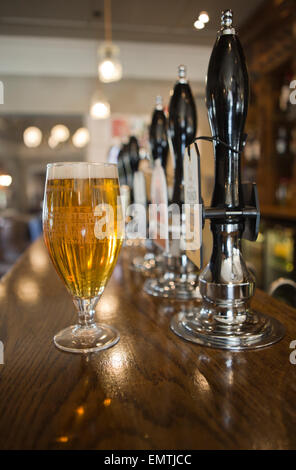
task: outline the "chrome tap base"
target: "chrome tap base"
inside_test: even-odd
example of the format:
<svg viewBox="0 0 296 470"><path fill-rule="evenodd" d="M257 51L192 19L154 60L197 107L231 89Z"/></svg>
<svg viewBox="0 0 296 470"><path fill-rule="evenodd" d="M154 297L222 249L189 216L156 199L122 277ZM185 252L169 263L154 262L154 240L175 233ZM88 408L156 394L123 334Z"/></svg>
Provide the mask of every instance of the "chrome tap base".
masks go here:
<svg viewBox="0 0 296 470"><path fill-rule="evenodd" d="M164 262L162 254L157 255L154 253L150 252L145 254L145 256L138 256L133 259L130 265L130 269L135 272L137 272L147 276L159 275L163 270L163 262Z"/></svg>
<svg viewBox="0 0 296 470"><path fill-rule="evenodd" d="M153 276L160 275L163 271L163 265L164 261L163 254L159 247L150 239L146 239L144 243L144 247L145 247L147 251L145 255L136 256L131 262L129 267L132 271L140 273L145 276Z"/></svg>
<svg viewBox="0 0 296 470"><path fill-rule="evenodd" d="M174 316L171 321L171 328L173 332L185 340L205 346L214 348L238 351L261 348L269 346L281 340L285 334L285 330L282 324L275 319L259 312L251 310L240 311L236 317L228 323L223 311L222 315L217 306L212 307L203 302L202 306L193 309L189 312L182 311Z"/></svg>
<svg viewBox="0 0 296 470"><path fill-rule="evenodd" d="M145 282L144 291L148 294L157 297L180 300L185 300L196 299L201 298L198 285L198 274L178 275L171 273L166 273L159 279L149 279Z"/></svg>
<svg viewBox="0 0 296 470"><path fill-rule="evenodd" d="M164 274L158 278L145 280L144 289L146 293L155 297L165 298L177 300L182 300L201 299L199 287L198 277L199 273L197 269L184 254L177 257L173 256L164 256L166 268Z"/></svg>
<svg viewBox="0 0 296 470"><path fill-rule="evenodd" d="M248 270L241 253L240 246L240 236L242 228L241 224L227 223L229 224L212 223L213 243L213 251L211 259L207 266L203 269L199 276L199 284L202 300L201 305L186 312L182 311L173 317L171 323L171 328L176 334L189 341L202 345L217 348L232 350L241 350L261 348L277 342L284 336L284 328L277 320L256 311L251 311L250 302L255 290L255 280Z"/></svg>

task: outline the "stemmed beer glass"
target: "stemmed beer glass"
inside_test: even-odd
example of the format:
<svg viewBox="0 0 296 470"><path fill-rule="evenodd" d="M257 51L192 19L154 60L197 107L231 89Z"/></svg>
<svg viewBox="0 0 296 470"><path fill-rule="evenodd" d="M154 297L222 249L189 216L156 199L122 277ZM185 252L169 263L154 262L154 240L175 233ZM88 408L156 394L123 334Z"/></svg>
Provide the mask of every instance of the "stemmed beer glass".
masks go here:
<svg viewBox="0 0 296 470"><path fill-rule="evenodd" d="M103 292L116 263L123 239L123 223L117 169L116 165L101 163L54 163L47 165L47 170L43 211L43 225L44 239L51 259L56 270L72 296L78 312L78 323L63 330L54 336L54 343L60 349L71 352L80 353L92 352L108 348L117 343L119 339L119 333L111 326L95 322L95 307Z"/></svg>

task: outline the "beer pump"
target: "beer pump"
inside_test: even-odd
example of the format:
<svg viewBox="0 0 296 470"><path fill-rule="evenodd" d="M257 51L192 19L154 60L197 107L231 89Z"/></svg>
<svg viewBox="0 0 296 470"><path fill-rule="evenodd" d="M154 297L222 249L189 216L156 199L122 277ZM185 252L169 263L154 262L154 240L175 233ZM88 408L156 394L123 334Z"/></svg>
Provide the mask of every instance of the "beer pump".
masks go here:
<svg viewBox="0 0 296 470"><path fill-rule="evenodd" d="M197 113L195 103L192 94L191 89L186 77L186 69L184 65L180 65L178 69L178 80L174 87L174 91L169 104L169 136L175 163L173 195L171 202L181 206L184 202L184 182L183 167L185 148L192 143L196 135L197 125Z"/></svg>
<svg viewBox="0 0 296 470"><path fill-rule="evenodd" d="M139 151L139 146L137 138L134 136L130 136L128 143L127 151L129 158L130 165L132 173L132 176L138 170L139 160L140 160Z"/></svg>
<svg viewBox="0 0 296 470"><path fill-rule="evenodd" d="M152 114L151 124L149 130L149 134L150 152L154 165L160 163L165 172L167 163L168 151L167 126L167 119L163 107L163 102L162 97L158 95L156 99L155 107ZM147 253L143 256L138 256L133 259L130 268L135 271L147 275L158 274L162 268L163 257L159 249L151 240L147 239L146 242Z"/></svg>
<svg viewBox="0 0 296 470"><path fill-rule="evenodd" d="M191 144L195 138L197 125L197 116L195 104L192 94L191 89L186 77L186 69L184 65L180 65L178 69L178 79L175 85L169 106L168 138L171 150L174 160L174 185L172 198L170 202L175 205L180 213L179 224L178 230L180 230L179 236L175 238L174 233L175 229L172 214L171 212L168 221L168 242L167 246L164 250L163 275L154 279L148 279L144 286L145 292L156 297L185 300L193 299L199 297L198 282L198 276L199 270L190 260L187 256L184 248L181 233L184 222L182 212L182 205L184 201L183 170L183 162L186 145Z"/></svg>
<svg viewBox="0 0 296 470"><path fill-rule="evenodd" d="M208 69L206 91L206 99L215 157L215 180L211 206L203 209L203 218L210 220L213 242L212 255L210 261L200 274L199 284L202 301L201 305L188 311L182 311L174 316L171 323L172 330L184 339L202 345L231 350L240 350L265 347L278 341L284 336L284 328L278 321L250 308L250 300L254 293L255 281L248 269L241 253L241 239L255 241L258 233L260 216L257 193L255 184L241 183L241 154L246 138L244 127L247 114L249 89L247 68L242 48L232 23L232 10L227 10L222 13L221 29L218 34L211 56Z"/></svg>
<svg viewBox="0 0 296 470"><path fill-rule="evenodd" d="M151 124L149 130L149 141L150 145L151 153L154 163L159 159L165 172L166 170L167 161L169 146L168 148L167 129L167 119L163 107L163 102L161 96L156 96L156 105L154 110L152 116Z"/></svg>
<svg viewBox="0 0 296 470"><path fill-rule="evenodd" d="M119 181L121 186L124 185L128 185L128 180L126 170L124 163L123 155L124 153L124 146L121 146L118 156L118 160L117 164L118 168Z"/></svg>

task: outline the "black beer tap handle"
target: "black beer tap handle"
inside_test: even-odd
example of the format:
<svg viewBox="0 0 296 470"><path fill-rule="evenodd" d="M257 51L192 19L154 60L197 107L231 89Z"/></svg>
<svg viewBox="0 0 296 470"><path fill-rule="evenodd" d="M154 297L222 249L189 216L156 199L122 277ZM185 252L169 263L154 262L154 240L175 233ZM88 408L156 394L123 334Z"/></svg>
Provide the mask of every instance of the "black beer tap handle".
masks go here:
<svg viewBox="0 0 296 470"><path fill-rule="evenodd" d="M244 207L240 209L233 209L214 207L204 207L203 202L203 226L205 219L215 220L214 219L222 220L241 217L244 221L244 229L242 234L242 238L252 241L256 241L259 231L260 217L260 213L258 193L256 183L250 183L242 183L241 186L243 193ZM231 151L238 154L242 152L246 142L247 135L245 133L243 138L241 148L237 150L226 143L217 137L200 136L194 139L194 144L196 152L200 160L200 153L198 148L197 141L201 140L209 142L217 142ZM189 157L190 157L190 144L187 148Z"/></svg>
<svg viewBox="0 0 296 470"><path fill-rule="evenodd" d="M186 67L180 64L178 71L179 76L172 95L169 106L169 125L168 132L172 147L174 159L174 184L172 200L171 202L181 205L184 201L183 190L183 165L185 150L186 146L190 145L193 141L196 135L197 123L197 114L194 100L189 83L186 78Z"/></svg>
<svg viewBox="0 0 296 470"><path fill-rule="evenodd" d="M156 100L156 106L153 112L152 117L151 124L149 130L149 139L152 157L155 162L159 158L165 172L166 170L168 151L167 124L167 119L163 108L162 97L157 95Z"/></svg>

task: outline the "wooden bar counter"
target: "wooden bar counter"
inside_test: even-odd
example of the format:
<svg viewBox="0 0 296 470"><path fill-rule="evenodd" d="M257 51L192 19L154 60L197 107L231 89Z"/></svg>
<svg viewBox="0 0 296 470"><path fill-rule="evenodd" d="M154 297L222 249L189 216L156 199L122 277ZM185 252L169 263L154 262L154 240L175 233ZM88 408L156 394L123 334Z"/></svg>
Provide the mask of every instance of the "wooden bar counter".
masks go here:
<svg viewBox="0 0 296 470"><path fill-rule="evenodd" d="M133 252L131 248L125 248L97 309L98 318L118 328L122 338L116 346L100 353L83 356L61 352L54 347L52 339L55 333L76 321L76 314L69 294L53 269L42 241L38 239L0 283L0 339L4 345L4 364L0 366L0 449L291 449L296 448L296 366L290 362L290 342L296 339L296 311L258 291L253 300L254 307L279 319L286 326L286 336L280 343L266 349L244 352L229 352L201 347L181 340L170 331L169 324L173 312L183 304L156 300L143 293L141 277L127 269Z"/></svg>

